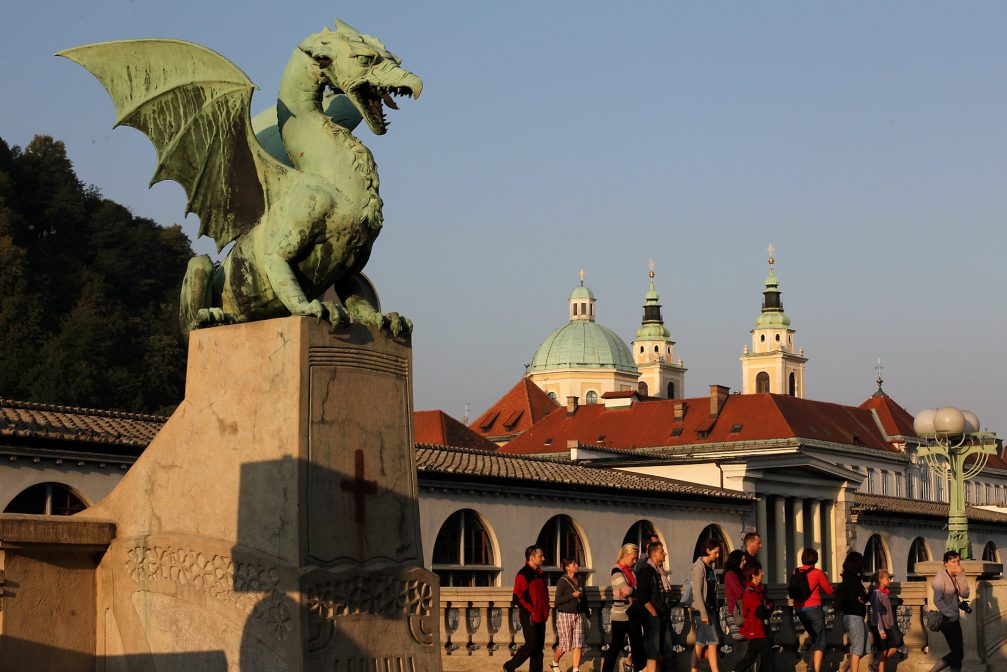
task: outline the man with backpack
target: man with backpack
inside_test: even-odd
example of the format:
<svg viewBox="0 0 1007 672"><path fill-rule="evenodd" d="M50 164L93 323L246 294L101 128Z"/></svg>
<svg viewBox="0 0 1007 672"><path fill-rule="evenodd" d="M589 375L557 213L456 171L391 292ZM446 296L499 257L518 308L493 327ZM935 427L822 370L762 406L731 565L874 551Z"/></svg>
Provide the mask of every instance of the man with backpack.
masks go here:
<svg viewBox="0 0 1007 672"><path fill-rule="evenodd" d="M524 661L529 660L529 672L542 672L543 666L546 625L549 617L550 607L548 590L541 568L545 559L543 551L539 546L530 546L525 550L526 564L517 573L513 590L513 604L519 608L519 616L524 636L524 643L514 654L510 661L503 664L503 672L514 672Z"/></svg>
<svg viewBox="0 0 1007 672"><path fill-rule="evenodd" d="M794 608L809 637L813 654L813 662L814 672L820 672L826 647L825 639L826 634L824 610L822 604L822 594L832 595L833 589L825 573L814 566L819 560L818 551L807 547L802 553L801 559L802 565L793 571L788 584L788 595L793 602Z"/></svg>

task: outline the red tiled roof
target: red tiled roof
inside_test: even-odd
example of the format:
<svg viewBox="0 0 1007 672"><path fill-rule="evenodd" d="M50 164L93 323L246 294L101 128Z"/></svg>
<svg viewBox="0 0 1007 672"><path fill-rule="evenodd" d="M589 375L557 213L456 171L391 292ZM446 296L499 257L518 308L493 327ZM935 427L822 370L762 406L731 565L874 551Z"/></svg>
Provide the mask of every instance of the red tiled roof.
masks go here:
<svg viewBox="0 0 1007 672"><path fill-rule="evenodd" d="M726 442L800 438L852 445L896 453L896 448L886 441L869 410L843 405L772 394L748 395L729 395L718 418L710 418L710 399L705 397L682 400L657 400L637 403L621 408L607 408L601 404L580 406L573 415L563 410L549 415L503 448L505 452L527 454L566 451L570 439L586 445L597 445L599 436L606 436L601 445L627 449ZM686 409L682 421L675 421L675 405L684 403Z"/></svg>
<svg viewBox="0 0 1007 672"><path fill-rule="evenodd" d="M414 431L416 443L442 445L493 451L497 450L497 445L477 434L460 422L440 410L414 411Z"/></svg>
<svg viewBox="0 0 1007 672"><path fill-rule="evenodd" d="M539 487L548 486L548 490L569 490L583 492L620 491L630 496L643 496L654 495L690 498L703 497L736 504L750 504L754 499L753 495L721 488L614 469L594 468L547 458L509 455L442 446L417 444L416 448L417 466L421 483L426 476L459 477L471 481L485 480L497 487L508 482L530 482Z"/></svg>
<svg viewBox="0 0 1007 672"><path fill-rule="evenodd" d="M468 426L472 431L486 438L515 436L522 433L558 407L558 403L552 399L528 378L522 378L519 382L499 399L474 422Z"/></svg>
<svg viewBox="0 0 1007 672"><path fill-rule="evenodd" d="M858 408L876 411L881 422L888 436L917 436L913 424L914 418L909 412L891 399L888 395L881 393L871 397L861 404Z"/></svg>
<svg viewBox="0 0 1007 672"><path fill-rule="evenodd" d="M149 443L167 419L167 417L113 411L0 399L0 437L9 440L23 439L60 441L61 445L67 443L85 443L142 449Z"/></svg>
<svg viewBox="0 0 1007 672"><path fill-rule="evenodd" d="M635 390L622 390L620 391L610 391L606 392L601 395L603 399L624 398L632 398L633 396L637 396L640 394Z"/></svg>

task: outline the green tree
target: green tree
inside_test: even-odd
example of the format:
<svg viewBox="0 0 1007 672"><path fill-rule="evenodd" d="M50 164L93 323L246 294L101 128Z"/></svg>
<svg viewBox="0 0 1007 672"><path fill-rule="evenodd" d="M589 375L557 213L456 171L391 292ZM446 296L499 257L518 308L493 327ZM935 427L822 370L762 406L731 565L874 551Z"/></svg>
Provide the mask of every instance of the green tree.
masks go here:
<svg viewBox="0 0 1007 672"><path fill-rule="evenodd" d="M74 172L63 143L46 136L37 136L23 151L0 140L0 349L0 395L37 401L162 413L169 412L182 399L186 348L177 328L178 295L186 264L193 253L189 241L179 226L161 227L149 219L135 217L126 207L102 197L96 188L83 186Z"/></svg>

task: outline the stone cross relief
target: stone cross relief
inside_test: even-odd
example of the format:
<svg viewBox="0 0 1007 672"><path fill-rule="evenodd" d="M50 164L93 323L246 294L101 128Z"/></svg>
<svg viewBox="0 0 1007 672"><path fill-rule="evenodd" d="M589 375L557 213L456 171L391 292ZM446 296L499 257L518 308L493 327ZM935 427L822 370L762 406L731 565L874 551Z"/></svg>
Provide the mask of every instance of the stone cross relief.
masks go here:
<svg viewBox="0 0 1007 672"><path fill-rule="evenodd" d="M352 481L347 479L342 481L340 485L342 490L353 496L354 504L354 517L359 547L363 549L364 531L364 525L366 517L366 495L377 495L377 482L364 479L365 472L364 455L363 449L356 449L354 453L354 477Z"/></svg>

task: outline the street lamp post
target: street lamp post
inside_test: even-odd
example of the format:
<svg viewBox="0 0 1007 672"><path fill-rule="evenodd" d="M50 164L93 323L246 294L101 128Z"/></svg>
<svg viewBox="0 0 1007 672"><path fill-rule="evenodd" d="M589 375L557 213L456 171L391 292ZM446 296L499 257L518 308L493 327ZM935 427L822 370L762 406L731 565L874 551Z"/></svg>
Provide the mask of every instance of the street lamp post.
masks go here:
<svg viewBox="0 0 1007 672"><path fill-rule="evenodd" d="M996 453L995 433L979 431L979 421L975 414L952 407L943 407L938 409L924 409L914 419L914 429L922 441L917 448L917 455L925 459L928 466L938 477L947 480L949 487L949 517L946 550L955 551L965 560L973 559L969 538L966 510L965 481L974 477L982 471L990 455Z"/></svg>

